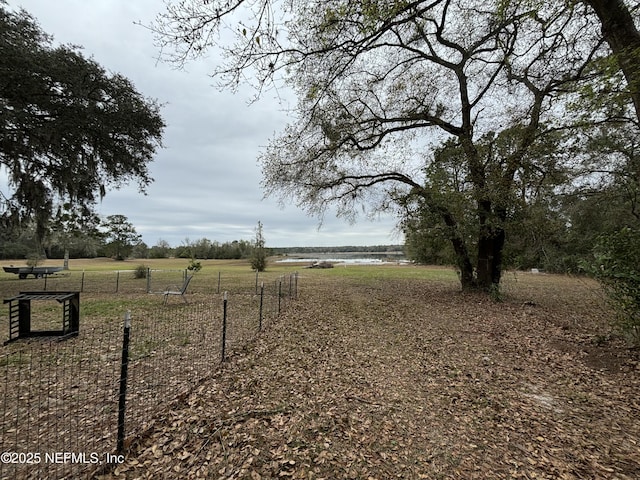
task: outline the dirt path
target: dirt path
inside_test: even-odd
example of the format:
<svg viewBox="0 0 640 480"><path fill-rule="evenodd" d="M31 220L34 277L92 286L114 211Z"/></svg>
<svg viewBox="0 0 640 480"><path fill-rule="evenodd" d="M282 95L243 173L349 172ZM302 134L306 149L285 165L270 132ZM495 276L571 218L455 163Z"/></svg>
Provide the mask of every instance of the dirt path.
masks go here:
<svg viewBox="0 0 640 480"><path fill-rule="evenodd" d="M640 370L634 353L610 343L598 351L593 345L598 318L585 300L588 290L557 302L549 292L518 286L501 305L479 297L457 293L455 285L414 280L372 280L362 283L342 278L338 285L309 278L301 281L301 300L245 352L233 358L221 371L173 409L141 443L133 446L126 462L107 478L303 478L308 479L471 478L640 478ZM593 368L598 358L607 369Z"/></svg>

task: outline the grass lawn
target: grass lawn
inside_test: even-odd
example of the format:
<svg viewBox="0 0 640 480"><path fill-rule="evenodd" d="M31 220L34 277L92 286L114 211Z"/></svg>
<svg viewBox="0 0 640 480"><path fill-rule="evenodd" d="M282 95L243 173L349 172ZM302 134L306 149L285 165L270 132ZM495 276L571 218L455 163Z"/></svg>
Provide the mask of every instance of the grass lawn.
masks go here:
<svg viewBox="0 0 640 480"><path fill-rule="evenodd" d="M179 289L183 282L186 269L189 264L189 259L137 259L122 261L116 261L106 258L95 259L70 259L69 270L44 278L36 279L30 276L26 279L20 280L17 275L0 271L0 297L4 299L12 297L22 291L81 291L81 316L88 318L109 314L115 308L123 311L134 305L147 305L152 308L160 301L158 296L147 295L147 291L158 293L168 289ZM226 291L234 292L256 290L256 274L251 269L247 260L200 260L202 267L189 284L188 293L197 299ZM268 288L273 288L273 284L280 276L299 270L303 265L278 264L271 261L266 272L260 273L258 277L258 288L263 281ZM140 264L152 270L149 282L144 278L134 278L134 272ZM0 263L2 265L26 266L24 260L7 260ZM62 260L46 260L41 266L62 266ZM4 340L3 336L6 332L0 332L0 339Z"/></svg>

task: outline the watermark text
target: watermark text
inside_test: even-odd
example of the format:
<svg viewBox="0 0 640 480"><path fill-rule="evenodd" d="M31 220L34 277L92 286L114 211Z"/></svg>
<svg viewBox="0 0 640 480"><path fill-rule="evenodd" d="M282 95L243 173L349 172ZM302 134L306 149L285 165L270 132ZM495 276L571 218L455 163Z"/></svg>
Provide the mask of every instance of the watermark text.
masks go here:
<svg viewBox="0 0 640 480"><path fill-rule="evenodd" d="M117 455L109 453L87 452L4 452L0 454L0 462L4 464L86 464L119 464L124 463L124 455Z"/></svg>

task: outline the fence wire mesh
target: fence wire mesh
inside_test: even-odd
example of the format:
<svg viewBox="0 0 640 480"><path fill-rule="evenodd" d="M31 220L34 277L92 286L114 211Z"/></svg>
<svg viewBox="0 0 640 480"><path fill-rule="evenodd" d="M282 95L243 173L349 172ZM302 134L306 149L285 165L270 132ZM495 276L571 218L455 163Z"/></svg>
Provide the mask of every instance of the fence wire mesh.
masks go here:
<svg viewBox="0 0 640 480"><path fill-rule="evenodd" d="M25 338L5 345L0 356L0 403L3 407L0 422L0 452L5 452L0 467L0 479L73 478L88 477L117 460L118 430L118 408L123 352L123 311L115 312L112 321L91 322L91 306L84 306L90 313L82 315L79 336L61 341L54 338ZM129 334L124 432L124 448L145 433L175 402L219 369L222 360L223 316L225 291L227 300L226 356L242 348L275 318L287 302L297 297L297 273L256 282L220 275L227 289L219 291L217 281L199 287L196 281L188 304L176 297L163 306L158 296L151 305L144 286L143 296L129 291L131 326ZM157 273L158 284L184 279L182 271ZM58 283L55 290L66 288Z"/></svg>
<svg viewBox="0 0 640 480"><path fill-rule="evenodd" d="M186 269L178 270L159 270L147 268L141 271L137 270L102 271L67 271L37 278L29 277L19 281L21 290L42 291L78 291L82 293L127 294L160 293L180 287L188 275L194 274ZM206 294L227 292L232 293L258 293L261 282L279 281L278 278L268 277L249 271L245 273L219 271L213 275L209 274L205 277L199 278L189 286L189 292ZM288 287L282 286L285 291Z"/></svg>

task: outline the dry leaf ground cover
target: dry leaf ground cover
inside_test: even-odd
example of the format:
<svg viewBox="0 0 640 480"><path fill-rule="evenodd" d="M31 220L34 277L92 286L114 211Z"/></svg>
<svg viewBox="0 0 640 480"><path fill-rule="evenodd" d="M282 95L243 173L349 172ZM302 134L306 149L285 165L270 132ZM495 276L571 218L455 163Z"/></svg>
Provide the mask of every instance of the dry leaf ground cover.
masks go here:
<svg viewBox="0 0 640 480"><path fill-rule="evenodd" d="M282 318L245 351L233 357L224 368L164 415L149 434L131 447L126 462L105 478L298 478L303 479L470 478L607 478L640 479L640 420L638 351L628 349L621 340L608 336L607 312L596 283L561 276L520 274L507 278L505 300L499 304L480 296L459 293L455 278L446 271L368 267L304 272L300 279L300 298Z"/></svg>

